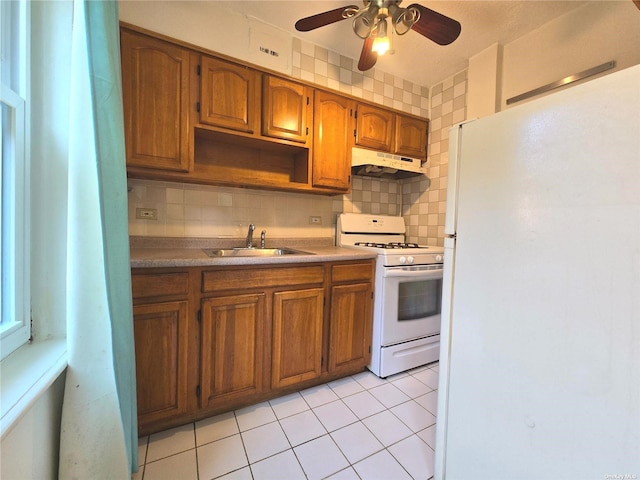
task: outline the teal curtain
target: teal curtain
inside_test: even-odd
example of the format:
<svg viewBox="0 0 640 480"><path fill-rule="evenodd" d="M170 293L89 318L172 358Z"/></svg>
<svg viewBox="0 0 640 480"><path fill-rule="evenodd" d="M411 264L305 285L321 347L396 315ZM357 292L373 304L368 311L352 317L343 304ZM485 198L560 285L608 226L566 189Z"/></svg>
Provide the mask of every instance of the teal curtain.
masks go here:
<svg viewBox="0 0 640 480"><path fill-rule="evenodd" d="M87 1L85 5L90 77L98 162L98 181L99 185L107 291L112 328L113 355L116 384L130 465L137 466L137 409L135 368L128 227L128 210L124 134L118 12L116 1Z"/></svg>
<svg viewBox="0 0 640 480"><path fill-rule="evenodd" d="M61 426L59 478L100 479L128 478L138 467L135 365L128 230L127 195L119 47L119 27L116 1L74 0L74 16L72 36L67 217L67 269L66 288L68 368L66 377Z"/></svg>

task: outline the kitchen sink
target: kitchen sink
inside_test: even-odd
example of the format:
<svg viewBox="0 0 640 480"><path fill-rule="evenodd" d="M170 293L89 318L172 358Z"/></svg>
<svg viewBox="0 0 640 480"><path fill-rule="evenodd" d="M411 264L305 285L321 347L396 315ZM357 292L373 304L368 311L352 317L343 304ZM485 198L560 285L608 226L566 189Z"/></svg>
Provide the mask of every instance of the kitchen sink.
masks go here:
<svg viewBox="0 0 640 480"><path fill-rule="evenodd" d="M241 248L221 249L202 249L209 257L263 257L289 255L312 255L311 253L289 248L255 248L239 247Z"/></svg>

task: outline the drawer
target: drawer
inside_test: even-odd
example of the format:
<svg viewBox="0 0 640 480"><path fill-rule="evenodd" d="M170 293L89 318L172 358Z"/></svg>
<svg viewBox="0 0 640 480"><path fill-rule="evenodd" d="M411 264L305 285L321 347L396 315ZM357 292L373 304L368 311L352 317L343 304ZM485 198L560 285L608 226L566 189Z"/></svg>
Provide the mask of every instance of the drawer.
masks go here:
<svg viewBox="0 0 640 480"><path fill-rule="evenodd" d="M371 262L352 264L333 265L331 271L331 283L361 281L372 281L374 273L374 264L372 260Z"/></svg>
<svg viewBox="0 0 640 480"><path fill-rule="evenodd" d="M227 290L288 286L297 286L307 284L319 284L324 282L324 268L319 266L303 267L268 268L260 269L236 269L207 271L203 272L202 287L203 292L213 292Z"/></svg>
<svg viewBox="0 0 640 480"><path fill-rule="evenodd" d="M132 274L132 294L134 299L163 296L187 296L189 289L189 274L186 272L177 272L173 273L149 274Z"/></svg>

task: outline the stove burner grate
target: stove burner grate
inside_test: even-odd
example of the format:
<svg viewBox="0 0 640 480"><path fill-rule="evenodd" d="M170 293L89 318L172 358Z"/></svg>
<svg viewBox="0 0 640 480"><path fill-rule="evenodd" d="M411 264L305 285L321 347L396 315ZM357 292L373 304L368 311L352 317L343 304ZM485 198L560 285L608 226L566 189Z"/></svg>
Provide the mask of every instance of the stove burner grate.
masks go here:
<svg viewBox="0 0 640 480"><path fill-rule="evenodd" d="M409 248L425 248L420 246L416 243L408 242L391 242L387 243L365 242L356 242L355 245L360 246L376 248L392 249Z"/></svg>

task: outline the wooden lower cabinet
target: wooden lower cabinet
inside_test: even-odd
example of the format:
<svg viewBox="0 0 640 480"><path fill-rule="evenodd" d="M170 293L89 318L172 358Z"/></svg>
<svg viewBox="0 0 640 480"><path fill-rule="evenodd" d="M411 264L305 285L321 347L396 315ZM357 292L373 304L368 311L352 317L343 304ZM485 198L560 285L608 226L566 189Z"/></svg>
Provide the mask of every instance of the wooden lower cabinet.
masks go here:
<svg viewBox="0 0 640 480"><path fill-rule="evenodd" d="M134 333L136 356L137 388L137 400L139 423L145 425L181 415L187 411L188 396L187 385L187 359L188 339L186 330L188 310L187 301L172 302L138 305L134 306Z"/></svg>
<svg viewBox="0 0 640 480"><path fill-rule="evenodd" d="M229 400L238 397L260 393L263 389L263 359L265 328L264 314L265 310L265 294L250 294L207 299L202 301L201 320L201 407L210 407L218 400Z"/></svg>
<svg viewBox="0 0 640 480"><path fill-rule="evenodd" d="M352 285L342 285L332 287L329 366L329 370L333 372L366 366L369 362L371 342L371 314L372 310L371 299L372 286L370 282Z"/></svg>
<svg viewBox="0 0 640 480"><path fill-rule="evenodd" d="M369 363L371 354L372 332L373 286L374 266L373 261L359 263L331 265L331 293L329 347L329 371L335 374L342 372L347 374L355 369L363 368Z"/></svg>
<svg viewBox="0 0 640 480"><path fill-rule="evenodd" d="M322 356L323 311L324 291L323 287L303 290L278 292L274 293L272 371L272 388L280 388L321 376Z"/></svg>
<svg viewBox="0 0 640 480"><path fill-rule="evenodd" d="M372 299L374 260L276 266L194 267L183 269L135 269L132 274L137 381L139 435L145 435L272 398L362 371L369 362L372 324Z"/></svg>

